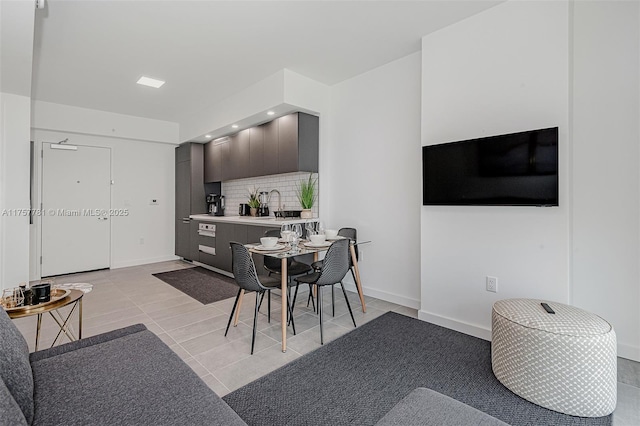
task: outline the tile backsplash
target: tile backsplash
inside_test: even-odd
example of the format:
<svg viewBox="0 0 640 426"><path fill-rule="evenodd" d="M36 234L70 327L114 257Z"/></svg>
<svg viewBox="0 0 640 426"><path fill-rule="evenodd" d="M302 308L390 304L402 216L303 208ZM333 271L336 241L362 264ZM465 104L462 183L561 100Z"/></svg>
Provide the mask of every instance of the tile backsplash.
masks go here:
<svg viewBox="0 0 640 426"><path fill-rule="evenodd" d="M238 215L239 204L248 202L248 197L249 191L255 187L262 191L270 191L276 188L281 194L281 201L283 210L302 210L296 195L296 189L302 180L307 180L309 176L309 172L295 172L290 173L260 177L234 180L222 182L222 193L225 197L225 202L226 206L225 213L226 216L233 216ZM278 197L276 193L272 193L269 205L270 216L273 216L278 207ZM317 200L312 209L314 217L318 217L318 202ZM318 194L320 186L319 178L316 187ZM318 174L313 172L313 179L318 178Z"/></svg>

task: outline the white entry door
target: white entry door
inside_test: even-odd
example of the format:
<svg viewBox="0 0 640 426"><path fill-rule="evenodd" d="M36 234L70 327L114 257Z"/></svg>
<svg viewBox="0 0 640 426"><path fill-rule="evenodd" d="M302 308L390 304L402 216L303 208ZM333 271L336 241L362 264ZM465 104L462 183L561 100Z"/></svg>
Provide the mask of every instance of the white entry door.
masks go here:
<svg viewBox="0 0 640 426"><path fill-rule="evenodd" d="M42 248L41 273L42 277L106 268L110 267L110 228L111 154L109 148L77 146L77 150L53 149L51 143L43 143L42 168Z"/></svg>

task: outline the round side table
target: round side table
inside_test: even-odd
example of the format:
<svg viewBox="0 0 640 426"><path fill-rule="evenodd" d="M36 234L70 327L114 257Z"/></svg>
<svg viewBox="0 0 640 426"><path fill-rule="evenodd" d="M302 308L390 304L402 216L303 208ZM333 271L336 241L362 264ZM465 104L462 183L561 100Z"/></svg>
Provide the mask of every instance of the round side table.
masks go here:
<svg viewBox="0 0 640 426"><path fill-rule="evenodd" d="M42 319L42 314L49 313L60 329L57 334L51 347L54 346L62 334L66 335L72 342L82 338L82 301L85 291L73 289L68 290L58 289L54 289L51 294L54 300L36 305L31 305L5 309L9 317L12 319L22 318L37 315L37 324L35 350L37 351L39 347L39 343ZM75 336L69 322L76 309L78 309L78 337ZM65 318L58 310L68 305L73 305L70 312ZM55 299L56 292L68 293L63 297Z"/></svg>

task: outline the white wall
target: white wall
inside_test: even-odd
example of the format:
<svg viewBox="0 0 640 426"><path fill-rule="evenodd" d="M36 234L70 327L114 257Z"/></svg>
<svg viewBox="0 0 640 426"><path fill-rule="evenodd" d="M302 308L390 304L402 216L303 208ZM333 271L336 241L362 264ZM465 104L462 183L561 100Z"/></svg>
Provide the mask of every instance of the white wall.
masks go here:
<svg viewBox="0 0 640 426"><path fill-rule="evenodd" d="M640 189L638 167L640 151L639 108L640 73L639 6L637 2L608 2L576 2L574 8L573 69L573 164L573 301L575 305L599 314L613 324L618 338L619 355L640 361L640 274L639 270L640 244Z"/></svg>
<svg viewBox="0 0 640 426"><path fill-rule="evenodd" d="M23 213L30 208L29 192L30 176L30 144L29 133L30 101L29 97L0 92L0 252L0 289L15 287L29 279L29 215Z"/></svg>
<svg viewBox="0 0 640 426"><path fill-rule="evenodd" d="M318 204L318 213L320 218L330 219L331 211L331 205L333 198L330 192L324 189L328 187L329 181L333 175L333 166L332 159L329 155L330 143L329 132L332 115L329 111L330 105L330 87L289 70L284 69L284 99L285 105L294 106L296 111L302 111L319 116L319 133Z"/></svg>
<svg viewBox="0 0 640 426"><path fill-rule="evenodd" d="M420 297L420 275L419 204L421 197L420 102L420 53L415 53L331 87L330 125L326 165L327 177L322 174L324 194L331 199L327 227L357 227L359 239L372 240L371 244L361 246L364 255L359 265L365 294L419 309Z"/></svg>
<svg viewBox="0 0 640 426"><path fill-rule="evenodd" d="M0 92L16 94L29 97L31 93L31 83L34 37L34 31L35 11L34 2L28 1L0 1Z"/></svg>
<svg viewBox="0 0 640 426"><path fill-rule="evenodd" d="M128 139L175 144L179 143L179 127L178 123L113 113L72 106L40 101L34 101L32 113L35 127L50 130Z"/></svg>
<svg viewBox="0 0 640 426"><path fill-rule="evenodd" d="M56 142L69 137L69 144L109 147L112 154L112 192L111 207L115 209L128 209L131 213L125 217L111 217L111 267L115 268L174 259L174 216L175 146L163 140L156 142L127 139L139 135L158 135L166 125L162 121L157 128L152 124L156 120L127 116L124 120L129 124L119 128L128 130L121 138L101 136L102 130L107 126L116 126L121 123L119 114L106 113L101 117L101 111L78 109L82 110L74 121L73 111L77 109L61 105L56 109L54 104L49 104L46 110L38 107L39 102L35 102L32 136L36 143L36 151L40 151L42 142ZM40 237L39 221L35 221L33 232L37 235L31 249L31 279L38 279L39 275ZM65 121L69 128L64 131L42 128L50 123L50 115L40 116L43 111L49 112L53 109L53 115L66 116ZM94 127L88 127L86 122L73 124L87 116L92 116L98 125ZM38 185L37 192L40 198L39 186L41 166L38 157L36 181ZM150 199L159 199L159 206L150 205Z"/></svg>
<svg viewBox="0 0 640 426"><path fill-rule="evenodd" d="M507 2L422 38L422 145L427 145L538 128L558 126L560 138L560 206L553 208L518 207L460 207L430 206L421 208L422 292L420 318L484 338L489 338L491 307L495 300L513 297L543 298L567 303L569 299L569 268L568 263L569 219L568 58L568 5L564 2ZM488 274L499 278L498 294L485 292L485 278Z"/></svg>
<svg viewBox="0 0 640 426"><path fill-rule="evenodd" d="M263 113L275 106L283 103L284 95L284 69L276 73L208 108L186 117L180 121L180 141L187 141L197 138L206 133L211 133L215 139L229 132L229 126L236 123L241 126L240 130L245 127L251 127L254 123L246 120L256 114Z"/></svg>
<svg viewBox="0 0 640 426"><path fill-rule="evenodd" d="M31 82L34 34L34 19L35 9L32 1L0 1L0 189L0 224L0 289L14 287L29 279L29 216L16 213L15 209L29 209L30 147L29 139Z"/></svg>

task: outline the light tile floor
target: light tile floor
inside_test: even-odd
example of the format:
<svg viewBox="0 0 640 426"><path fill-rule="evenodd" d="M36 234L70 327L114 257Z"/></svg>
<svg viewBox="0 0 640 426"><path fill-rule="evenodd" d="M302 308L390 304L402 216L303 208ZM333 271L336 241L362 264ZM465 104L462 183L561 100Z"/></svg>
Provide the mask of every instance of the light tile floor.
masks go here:
<svg viewBox="0 0 640 426"><path fill-rule="evenodd" d="M83 336L87 337L137 323L143 323L177 353L218 395L222 396L315 349L320 347L318 319L311 308L306 306L307 292L300 293L294 310L297 335L293 336L290 327L287 339L288 352L281 353L280 310L280 297L273 292L271 322L267 321L266 299L263 304L258 321L258 330L254 355L250 355L253 310L255 299L251 293L245 297L238 326L230 329L226 338L224 332L233 303L233 298L207 305L202 304L150 274L191 267L188 262L170 261L127 268L90 272L54 278L56 282L88 282L94 284L94 290L84 296ZM614 426L640 426L640 390L628 376L638 369L638 364L624 360L625 378L618 383L618 405L614 415ZM331 296L327 288L324 299L325 309L324 337L326 343L354 329L341 292L336 288L335 318L331 314ZM389 311L393 311L416 318L417 310L366 296L367 313L362 313L359 299L355 293L348 293L357 325L361 325ZM30 350L34 350L36 324L35 317L16 320L17 325L29 343ZM43 316L41 348L50 347L58 330L51 317ZM77 328L77 321L74 317L73 325Z"/></svg>

